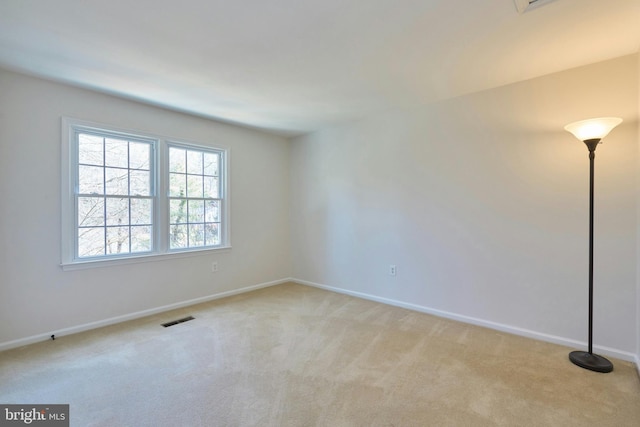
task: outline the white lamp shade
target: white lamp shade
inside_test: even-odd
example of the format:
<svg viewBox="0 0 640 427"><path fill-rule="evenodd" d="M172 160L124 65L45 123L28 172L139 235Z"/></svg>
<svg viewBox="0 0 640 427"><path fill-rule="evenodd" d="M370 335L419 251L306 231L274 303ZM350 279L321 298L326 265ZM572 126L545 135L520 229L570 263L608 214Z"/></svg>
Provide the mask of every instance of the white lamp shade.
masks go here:
<svg viewBox="0 0 640 427"><path fill-rule="evenodd" d="M572 123L565 126L565 130L573 134L577 138L582 141L593 139L601 139L608 135L610 131L622 122L622 118L612 117L604 117L602 118L595 118Z"/></svg>

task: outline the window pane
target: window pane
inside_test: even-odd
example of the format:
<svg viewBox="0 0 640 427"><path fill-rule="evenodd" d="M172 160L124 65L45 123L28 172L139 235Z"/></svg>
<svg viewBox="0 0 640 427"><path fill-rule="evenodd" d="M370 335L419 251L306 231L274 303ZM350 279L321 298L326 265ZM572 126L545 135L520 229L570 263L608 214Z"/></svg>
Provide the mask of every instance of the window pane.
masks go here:
<svg viewBox="0 0 640 427"><path fill-rule="evenodd" d="M131 224L140 225L152 225L152 199L136 199L134 198L130 200L131 213L130 211L131 220Z"/></svg>
<svg viewBox="0 0 640 427"><path fill-rule="evenodd" d="M189 223L200 223L204 222L204 202L201 200L188 200L188 211Z"/></svg>
<svg viewBox="0 0 640 427"><path fill-rule="evenodd" d="M107 225L129 225L129 202L128 198L106 198L106 211L107 215L106 222Z"/></svg>
<svg viewBox="0 0 640 427"><path fill-rule="evenodd" d="M191 174L195 174L202 175L203 173L203 162L202 157L204 153L196 151L188 150L187 153L187 173Z"/></svg>
<svg viewBox="0 0 640 427"><path fill-rule="evenodd" d="M171 248L182 247L199 247L207 245L219 245L221 240L219 232L221 193L219 176L222 158L219 152L201 151L197 149L179 149L175 148L169 152L176 158L170 160L172 170L169 175L170 195L174 199L170 201L170 219L172 238ZM174 226L186 224L186 228ZM183 165L178 158L185 160ZM185 173L176 173L184 169ZM187 236L185 242L184 232Z"/></svg>
<svg viewBox="0 0 640 427"><path fill-rule="evenodd" d="M170 172L179 172L186 173L186 151L187 150L173 147L170 147L169 152L169 158Z"/></svg>
<svg viewBox="0 0 640 427"><path fill-rule="evenodd" d="M207 200L205 206L205 222L220 222L219 215L219 210L220 202L216 200L217 201L213 201Z"/></svg>
<svg viewBox="0 0 640 427"><path fill-rule="evenodd" d="M104 255L105 251L104 242L104 235L105 229L102 227L97 227L93 228L78 228L78 257L87 257Z"/></svg>
<svg viewBox="0 0 640 427"><path fill-rule="evenodd" d="M174 173L170 173L170 196L175 197L186 197L186 175L182 174Z"/></svg>
<svg viewBox="0 0 640 427"><path fill-rule="evenodd" d="M204 153L204 175L217 176L219 175L219 155L211 153Z"/></svg>
<svg viewBox="0 0 640 427"><path fill-rule="evenodd" d="M150 169L150 165L151 145L147 143L131 142L129 144L129 167L132 169L141 169L148 170Z"/></svg>
<svg viewBox="0 0 640 427"><path fill-rule="evenodd" d="M172 225L170 228L170 249L187 248L187 225Z"/></svg>
<svg viewBox="0 0 640 427"><path fill-rule="evenodd" d="M78 134L78 160L80 164L99 165L103 165L104 160L103 155L103 138L98 136L83 134Z"/></svg>
<svg viewBox="0 0 640 427"><path fill-rule="evenodd" d="M129 226L125 227L107 227L107 254L129 253Z"/></svg>
<svg viewBox="0 0 640 427"><path fill-rule="evenodd" d="M152 230L151 226L131 226L131 252L146 252L151 251L152 243Z"/></svg>
<svg viewBox="0 0 640 427"><path fill-rule="evenodd" d="M125 140L106 138L105 141L105 166L118 167L128 168L128 142Z"/></svg>
<svg viewBox="0 0 640 427"><path fill-rule="evenodd" d="M77 222L78 226L82 227L97 226L104 226L104 197L78 197L78 207L77 214L78 212Z"/></svg>
<svg viewBox="0 0 640 427"><path fill-rule="evenodd" d="M186 208L187 200L185 199L171 199L170 202L170 218L169 220L171 224L178 224L187 222L187 212Z"/></svg>
<svg viewBox="0 0 640 427"><path fill-rule="evenodd" d="M189 247L204 246L204 224L189 224Z"/></svg>
<svg viewBox="0 0 640 427"><path fill-rule="evenodd" d="M200 175L187 175L187 197L194 198L203 198L203 177Z"/></svg>
<svg viewBox="0 0 640 427"><path fill-rule="evenodd" d="M128 174L128 169L105 168L106 188L106 195L129 195Z"/></svg>
<svg viewBox="0 0 640 427"><path fill-rule="evenodd" d="M218 178L216 177L204 176L204 197L211 198L219 198Z"/></svg>
<svg viewBox="0 0 640 427"><path fill-rule="evenodd" d="M219 245L220 243L219 224L205 224L205 233L206 245Z"/></svg>
<svg viewBox="0 0 640 427"><path fill-rule="evenodd" d="M150 171L131 170L129 171L130 177L130 195L147 196L151 195L150 186Z"/></svg>
<svg viewBox="0 0 640 427"><path fill-rule="evenodd" d="M80 194L104 194L104 182L103 167L85 166L80 165L79 168L79 181L78 190Z"/></svg>

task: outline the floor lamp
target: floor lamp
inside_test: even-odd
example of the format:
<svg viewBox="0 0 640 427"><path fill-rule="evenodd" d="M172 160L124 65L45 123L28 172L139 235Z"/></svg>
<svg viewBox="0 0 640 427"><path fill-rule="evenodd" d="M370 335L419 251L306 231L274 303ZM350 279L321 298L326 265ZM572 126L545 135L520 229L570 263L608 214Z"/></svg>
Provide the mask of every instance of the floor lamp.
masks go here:
<svg viewBox="0 0 640 427"><path fill-rule="evenodd" d="M593 240L594 188L594 168L595 150L598 144L611 130L622 122L622 119L613 117L590 119L572 123L564 127L577 138L585 143L589 151L590 167L590 193L589 216L589 315L588 338L588 352L582 351L574 351L569 354L569 358L574 364L583 368L598 372L607 373L613 371L613 364L607 359L592 352L593 330Z"/></svg>

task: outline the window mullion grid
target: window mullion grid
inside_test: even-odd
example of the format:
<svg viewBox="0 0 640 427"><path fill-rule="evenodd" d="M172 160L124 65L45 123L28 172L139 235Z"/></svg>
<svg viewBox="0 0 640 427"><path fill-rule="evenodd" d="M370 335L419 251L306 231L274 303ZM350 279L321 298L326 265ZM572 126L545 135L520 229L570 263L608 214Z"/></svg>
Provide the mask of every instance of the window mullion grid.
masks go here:
<svg viewBox="0 0 640 427"><path fill-rule="evenodd" d="M73 222L74 226L74 236L73 255L73 259L79 258L79 241L80 239L78 215L79 207L80 185L79 181L80 173L80 163L79 159L80 157L79 153L80 149L79 144L79 131L73 129L73 157L75 175L72 179L74 180L73 186L74 196Z"/></svg>
<svg viewBox="0 0 640 427"><path fill-rule="evenodd" d="M104 250L103 255L107 255L107 200L106 171L106 139L104 136L102 139L102 153L103 157L102 161L103 183L102 182L103 194L102 193L103 201L103 223L104 221L103 230L103 246Z"/></svg>
<svg viewBox="0 0 640 427"><path fill-rule="evenodd" d="M128 186L127 191L128 196L127 200L127 204L128 224L127 222L128 239L129 253L133 252L132 251L132 236L131 213L131 195L132 197L131 188L131 167L130 150L130 146L131 142L127 140L127 182Z"/></svg>
<svg viewBox="0 0 640 427"><path fill-rule="evenodd" d="M151 155L154 160L150 168L152 179L152 186L151 191L153 211L152 216L154 222L152 234L154 239L152 250L155 252L164 253L168 251L169 243L170 220L168 215L170 202L169 195L169 176L163 172L169 170L168 147L164 144L162 140L155 140L152 145L152 151Z"/></svg>
<svg viewBox="0 0 640 427"><path fill-rule="evenodd" d="M217 157L218 165L217 176L218 206L218 224L219 242L226 242L227 238L226 223L227 225L226 210L226 179L225 181L226 173L225 169L226 165L226 153L219 152Z"/></svg>
<svg viewBox="0 0 640 427"><path fill-rule="evenodd" d="M222 236L220 235L221 231L220 229L221 217L220 219L222 202L220 198L206 198L205 201L213 201L217 202L218 206L218 221L213 221L215 222L208 223L206 218L207 214L207 206L205 202L205 209L204 226L206 230L207 223L208 224L218 224L218 240L221 241ZM207 236L205 231L205 245L207 242Z"/></svg>
<svg viewBox="0 0 640 427"><path fill-rule="evenodd" d="M190 219L189 210L190 206L189 199L190 201L189 188L189 172L188 174L189 168L189 150L185 150L185 182L186 214L186 229L187 231L186 236L187 248L191 248L190 233L190 224L189 217Z"/></svg>
<svg viewBox="0 0 640 427"><path fill-rule="evenodd" d="M186 214L187 234L187 247L191 249L191 225L192 225L190 221L190 207L191 203L190 202L192 199L189 197L187 197L186 205L187 209L186 208L187 213ZM188 181L188 177L187 175L187 179ZM188 190L187 188L187 192L188 194Z"/></svg>
<svg viewBox="0 0 640 427"><path fill-rule="evenodd" d="M204 153L201 154L203 167L202 174L202 187L203 201L202 199L203 207L203 217L202 221L203 231L203 236L204 246L208 246L207 231L207 223L206 219L207 211L207 202L211 198L204 198L205 193L205 189L204 168Z"/></svg>
<svg viewBox="0 0 640 427"><path fill-rule="evenodd" d="M199 189L201 195L199 199L202 205L201 214L203 215L201 223L203 235L202 236L203 246L207 246L206 231L205 220L206 222L206 217L204 216L206 211L205 202L205 196L204 173L204 152L200 151L199 155L201 168L198 175L197 175L200 180L200 191Z"/></svg>

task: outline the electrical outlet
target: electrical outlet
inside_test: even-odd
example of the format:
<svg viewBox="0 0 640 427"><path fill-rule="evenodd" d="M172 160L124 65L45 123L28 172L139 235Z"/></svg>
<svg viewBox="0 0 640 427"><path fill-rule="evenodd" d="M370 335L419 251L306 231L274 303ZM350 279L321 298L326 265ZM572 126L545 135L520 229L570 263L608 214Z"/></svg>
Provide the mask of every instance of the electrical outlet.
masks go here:
<svg viewBox="0 0 640 427"><path fill-rule="evenodd" d="M390 265L389 268L389 275L392 276L396 276L397 272L397 270L396 265Z"/></svg>
<svg viewBox="0 0 640 427"><path fill-rule="evenodd" d="M211 271L212 273L216 273L218 270L218 265L217 261L213 261L211 264Z"/></svg>

